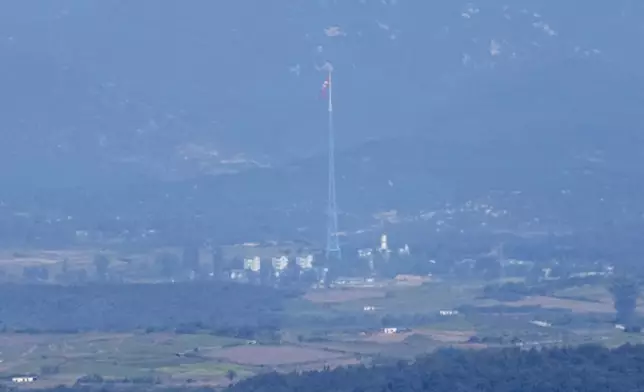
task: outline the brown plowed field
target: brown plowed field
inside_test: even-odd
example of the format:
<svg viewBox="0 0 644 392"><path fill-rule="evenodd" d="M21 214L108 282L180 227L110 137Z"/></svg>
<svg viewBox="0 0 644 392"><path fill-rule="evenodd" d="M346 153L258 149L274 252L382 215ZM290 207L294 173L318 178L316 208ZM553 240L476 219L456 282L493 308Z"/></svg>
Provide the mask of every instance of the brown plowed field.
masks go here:
<svg viewBox="0 0 644 392"><path fill-rule="evenodd" d="M309 348L290 346L239 346L230 348L218 350L213 353L213 356L234 363L255 366L265 365L266 366L275 366L324 361L333 361L342 358L342 355L321 350Z"/></svg>

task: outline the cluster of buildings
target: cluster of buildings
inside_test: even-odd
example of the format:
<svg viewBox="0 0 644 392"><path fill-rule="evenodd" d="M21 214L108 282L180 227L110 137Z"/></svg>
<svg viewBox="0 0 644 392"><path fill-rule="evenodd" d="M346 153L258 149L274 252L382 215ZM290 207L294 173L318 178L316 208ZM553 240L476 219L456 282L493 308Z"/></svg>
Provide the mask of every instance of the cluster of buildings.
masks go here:
<svg viewBox="0 0 644 392"><path fill-rule="evenodd" d="M303 256L297 256L292 260L285 256L271 257L271 267L277 276L288 267L291 262L294 262L301 270L306 271L313 269L313 255L309 255ZM262 259L258 256L257 256L244 259L244 271L260 272L262 268Z"/></svg>
<svg viewBox="0 0 644 392"><path fill-rule="evenodd" d="M236 262L234 269L228 271L228 278L238 281L249 282L259 279L263 282L272 281L285 281L293 278L298 275L302 276L307 275L305 281L312 281L311 283L327 285L351 285L368 286L374 284L373 278L361 277L339 278L332 282L327 282L328 266L316 265L314 254L300 254L290 257L284 254L271 257L262 257L256 254L251 254L244 258L242 263ZM357 249L357 260L368 260L372 275L375 270L374 261L381 260L387 261L393 253L402 256L410 255L410 249L407 244L395 251L389 248L387 234L381 234L379 246L372 248ZM250 243L245 243L239 246L247 248L256 247L260 244ZM356 259L349 258L346 263L355 263Z"/></svg>
<svg viewBox="0 0 644 392"><path fill-rule="evenodd" d="M387 259L391 254L394 250L389 247L387 234L382 234L380 238L380 242L379 247L375 248L364 248L358 250L358 257L362 259L373 259L374 255L378 254ZM406 256L410 255L410 247L406 244L397 250L398 256Z"/></svg>
<svg viewBox="0 0 644 392"><path fill-rule="evenodd" d="M292 260L285 256L272 257L270 261L272 269L278 274L286 269L292 261L301 269L305 271L313 269L314 257L310 254L303 256L297 256ZM262 259L258 256L248 258L244 259L243 266L243 270L259 273L262 268Z"/></svg>
<svg viewBox="0 0 644 392"><path fill-rule="evenodd" d="M306 273L311 271L318 272L318 268L314 268L314 256L311 254L290 257L284 255L267 258L262 258L259 256L254 256L243 259L243 264L241 269L235 269L230 272L230 279L240 281L252 280L254 278L262 276L271 279L278 279L282 277L290 267L296 267L300 274Z"/></svg>

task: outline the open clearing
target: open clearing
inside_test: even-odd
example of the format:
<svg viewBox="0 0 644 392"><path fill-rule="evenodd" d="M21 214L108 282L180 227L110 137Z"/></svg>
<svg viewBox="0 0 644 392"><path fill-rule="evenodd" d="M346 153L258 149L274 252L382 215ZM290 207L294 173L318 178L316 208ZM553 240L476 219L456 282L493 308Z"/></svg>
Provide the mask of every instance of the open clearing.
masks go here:
<svg viewBox="0 0 644 392"><path fill-rule="evenodd" d="M342 359L343 355L316 349L292 346L238 346L215 351L212 355L232 363L255 366L263 365L270 366L291 365L301 363L306 363L326 361L332 361Z"/></svg>
<svg viewBox="0 0 644 392"><path fill-rule="evenodd" d="M468 339L476 333L473 331L457 331L425 329L415 329L409 332L391 334L387 334L383 332L373 334L365 338L364 341L382 344L393 343L399 343L404 341L409 337L413 335L419 335L437 341L445 343L462 343L467 342Z"/></svg>
<svg viewBox="0 0 644 392"><path fill-rule="evenodd" d="M544 308L550 308L569 309L576 313L615 313L614 306L610 303L598 302L590 302L568 299L563 299L544 296L534 296L532 297L527 297L521 300L512 302L504 302L503 304L506 306L518 307L523 306L540 306Z"/></svg>
<svg viewBox="0 0 644 392"><path fill-rule="evenodd" d="M384 298L386 293L383 290L352 288L350 289L341 289L319 290L311 291L305 295L305 298L310 301L316 303L337 303L375 298Z"/></svg>
<svg viewBox="0 0 644 392"><path fill-rule="evenodd" d="M475 335L475 331L452 331L444 330L422 329L414 332L430 338L437 341L448 343L455 343L466 342L471 336Z"/></svg>
<svg viewBox="0 0 644 392"><path fill-rule="evenodd" d="M398 333L392 334L388 334L383 332L379 332L371 335L365 338L364 341L381 344L398 343L402 342L408 337L414 334L413 332Z"/></svg>

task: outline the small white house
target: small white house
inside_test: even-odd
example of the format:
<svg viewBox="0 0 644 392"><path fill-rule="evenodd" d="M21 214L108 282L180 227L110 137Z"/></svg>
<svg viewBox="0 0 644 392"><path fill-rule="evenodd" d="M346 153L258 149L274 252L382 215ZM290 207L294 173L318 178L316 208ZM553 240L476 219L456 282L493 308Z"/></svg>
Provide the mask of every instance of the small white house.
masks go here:
<svg viewBox="0 0 644 392"><path fill-rule="evenodd" d="M459 314L458 310L440 310L439 313L442 316L452 316L457 315Z"/></svg>
<svg viewBox="0 0 644 392"><path fill-rule="evenodd" d="M399 255L404 256L409 256L410 254L410 249L408 245L406 243L401 249L400 247L398 251Z"/></svg>
<svg viewBox="0 0 644 392"><path fill-rule="evenodd" d="M12 380L13 383L31 383L35 381L36 381L37 378L34 376L21 376L19 377L13 377Z"/></svg>
<svg viewBox="0 0 644 392"><path fill-rule="evenodd" d="M247 277L246 272L245 270L233 270L231 271L230 272L230 279L233 280L242 280L246 278Z"/></svg>
<svg viewBox="0 0 644 392"><path fill-rule="evenodd" d="M384 328L383 331L386 334L396 334L398 332L398 328Z"/></svg>

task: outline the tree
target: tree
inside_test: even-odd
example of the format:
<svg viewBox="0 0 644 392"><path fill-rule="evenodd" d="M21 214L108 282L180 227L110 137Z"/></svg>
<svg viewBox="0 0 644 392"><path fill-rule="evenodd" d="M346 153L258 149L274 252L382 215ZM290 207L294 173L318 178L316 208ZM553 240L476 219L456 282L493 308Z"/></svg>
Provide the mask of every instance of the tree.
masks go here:
<svg viewBox="0 0 644 392"><path fill-rule="evenodd" d="M618 277L613 280L609 289L614 299L614 306L617 313L616 316L616 321L625 324L629 324L633 322L633 317L635 313L636 306L639 295L639 283L633 279L626 277Z"/></svg>
<svg viewBox="0 0 644 392"><path fill-rule="evenodd" d="M237 376L237 374L234 370L230 369L229 369L226 374L226 378L228 378L228 380L232 382Z"/></svg>
<svg viewBox="0 0 644 392"><path fill-rule="evenodd" d="M94 256L94 264L96 269L96 273L98 278L103 281L107 279L107 275L110 261L104 254L98 254Z"/></svg>
<svg viewBox="0 0 644 392"><path fill-rule="evenodd" d="M214 278L217 279L221 278L222 273L224 270L224 264L223 251L221 247L215 247L212 251L212 273Z"/></svg>
<svg viewBox="0 0 644 392"><path fill-rule="evenodd" d="M32 267L23 267L23 279L33 281L45 281L49 279L49 271L46 267L42 266L36 266Z"/></svg>
<svg viewBox="0 0 644 392"><path fill-rule="evenodd" d="M197 271L199 268L199 246L190 245L185 247L184 247L182 260L182 264L183 268L187 271Z"/></svg>
<svg viewBox="0 0 644 392"><path fill-rule="evenodd" d="M181 267L181 262L176 254L165 252L157 255L155 259L155 263L156 267L160 270L161 275L167 278L171 278L175 276L179 271Z"/></svg>

